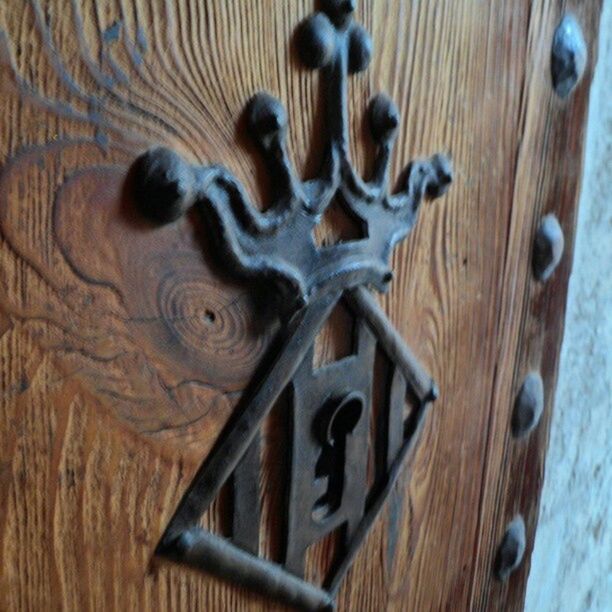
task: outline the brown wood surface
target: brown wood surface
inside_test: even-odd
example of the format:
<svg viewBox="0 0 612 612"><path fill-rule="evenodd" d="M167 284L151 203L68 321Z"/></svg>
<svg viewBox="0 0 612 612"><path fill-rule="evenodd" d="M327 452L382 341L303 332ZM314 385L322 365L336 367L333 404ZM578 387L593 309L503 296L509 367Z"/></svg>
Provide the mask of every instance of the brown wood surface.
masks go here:
<svg viewBox="0 0 612 612"><path fill-rule="evenodd" d="M286 103L291 121L290 145L301 174L312 175L321 156L321 105L317 76L300 68L290 44L293 29L313 8L313 0L8 0L0 1L0 492L0 610L271 610L270 602L184 568L151 560L153 550L197 467L213 443L277 328L269 301L254 288L228 281L214 261L193 218L154 231L135 216L129 194L129 168L136 156L152 144L163 143L200 162L223 162L264 202L267 181L240 122L243 106L255 91L266 88ZM449 150L455 161L456 179L447 198L425 207L412 237L394 254L395 281L382 306L442 388L415 458L358 557L338 600L340 610L494 610L522 608L529 561L503 586L492 579L493 556L506 524L517 512L525 515L529 555L533 541L570 270L589 83L594 65L600 0L390 0L377 3L361 1L356 18L374 35L375 53L370 70L350 81L352 153L358 167L366 172L373 152L362 120L369 96L380 89L390 93L403 113L394 175L412 158ZM591 52L586 78L566 102L552 93L549 64L552 33L565 9L576 12ZM537 285L531 276L531 244L539 218L548 211L557 214L566 234L566 255L549 283ZM509 427L513 397L531 368L542 371L547 397L543 422L527 441L513 441ZM341 313L317 345L320 361L344 350ZM264 479L264 520L273 524L278 500L273 452ZM339 214L329 216L317 238L324 241L349 231ZM309 575L316 577L333 548L328 541L311 552ZM264 436L273 441L277 430L271 420ZM275 546L264 536L263 549Z"/></svg>

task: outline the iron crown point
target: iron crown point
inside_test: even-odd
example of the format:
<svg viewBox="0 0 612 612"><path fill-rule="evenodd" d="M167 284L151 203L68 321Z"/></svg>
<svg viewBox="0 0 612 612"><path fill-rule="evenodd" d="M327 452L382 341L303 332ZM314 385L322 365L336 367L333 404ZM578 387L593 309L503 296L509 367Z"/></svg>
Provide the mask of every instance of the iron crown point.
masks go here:
<svg viewBox="0 0 612 612"><path fill-rule="evenodd" d="M148 151L137 160L135 167L136 200L140 210L145 217L156 223L167 223L177 220L194 202L196 196L195 178L192 168L174 151L165 147L157 147Z"/></svg>
<svg viewBox="0 0 612 612"><path fill-rule="evenodd" d="M349 60L349 72L353 74L364 71L368 67L372 57L372 40L366 29L359 25L353 25L349 34L348 48Z"/></svg>
<svg viewBox="0 0 612 612"><path fill-rule="evenodd" d="M304 20L297 29L297 43L301 60L306 67L313 69L320 69L330 64L333 59L336 47L336 32L334 26L326 15L322 13L315 13Z"/></svg>
<svg viewBox="0 0 612 612"><path fill-rule="evenodd" d="M370 129L375 142L378 144L392 143L396 136L399 125L399 112L394 102L386 94L382 93L377 95L371 100L369 109L370 123Z"/></svg>
<svg viewBox="0 0 612 612"><path fill-rule="evenodd" d="M254 95L248 104L247 111L249 127L252 135L259 144L265 149L271 148L272 141L284 138L287 127L287 117L285 109L280 101L266 92L260 92Z"/></svg>
<svg viewBox="0 0 612 612"><path fill-rule="evenodd" d="M356 0L321 0L321 8L338 27L342 27L350 23L353 14L356 8Z"/></svg>
<svg viewBox="0 0 612 612"><path fill-rule="evenodd" d="M452 182L453 178L453 170L451 158L442 154L436 154L431 159L431 164L434 174L433 180L429 183L427 191L428 196L432 198L438 198L445 194Z"/></svg>

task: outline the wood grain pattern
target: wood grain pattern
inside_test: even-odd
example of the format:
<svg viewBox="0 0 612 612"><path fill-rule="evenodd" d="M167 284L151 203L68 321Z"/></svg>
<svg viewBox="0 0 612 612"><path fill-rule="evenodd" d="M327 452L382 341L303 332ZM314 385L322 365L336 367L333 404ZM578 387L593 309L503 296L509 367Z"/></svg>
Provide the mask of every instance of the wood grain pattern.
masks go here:
<svg viewBox="0 0 612 612"><path fill-rule="evenodd" d="M250 191L266 202L267 180L239 119L246 101L258 90L267 89L286 103L290 119L290 146L301 174L312 177L321 155L322 110L317 77L299 67L290 43L294 26L314 8L311 0L205 0L14 0L0 3L0 157L0 610L269 610L271 603L206 576L151 559L154 547L200 462L218 435L278 326L268 292L228 281L192 217L154 231L135 216L129 194L129 167L138 154L153 144L167 144L195 162L221 162L231 168ZM373 152L363 124L368 98L381 88L393 96L402 114L394 175L411 159L445 149L454 157L457 179L445 200L426 207L413 234L394 254L395 281L382 305L443 390L413 462L359 556L338 601L340 610L521 609L529 562L502 587L492 580L493 554L506 524L517 511L525 515L529 554L533 539L570 270L586 111L601 0L459 0L361 2L356 17L374 35L375 53L370 70L350 80L352 154L358 168L367 173ZM583 26L591 57L586 77L567 102L552 94L549 67L551 33L565 10L574 10ZM548 211L557 213L566 234L566 257L549 283L539 286L531 278L531 244L539 218ZM548 398L541 426L525 442L514 442L509 428L513 397L531 368L541 370ZM317 344L321 362L343 349L340 319ZM262 507L264 521L274 521L276 472L270 468L262 484L272 499ZM344 221L335 214L318 231L319 242L341 235ZM311 576L324 566L333 546L322 546L310 555ZM266 426L265 438L275 440L274 420Z"/></svg>

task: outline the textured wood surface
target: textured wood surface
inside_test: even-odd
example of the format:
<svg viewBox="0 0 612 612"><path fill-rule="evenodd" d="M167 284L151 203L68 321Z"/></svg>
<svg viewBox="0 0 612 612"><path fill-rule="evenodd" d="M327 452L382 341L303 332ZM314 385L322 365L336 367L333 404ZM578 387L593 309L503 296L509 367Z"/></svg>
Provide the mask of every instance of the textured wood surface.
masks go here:
<svg viewBox="0 0 612 612"><path fill-rule="evenodd" d="M129 167L138 154L154 143L170 145L192 160L225 163L262 202L268 192L264 172L242 130L241 111L252 93L265 88L285 101L291 121L290 142L297 166L305 176L315 173L321 152L321 100L315 75L299 67L289 41L295 25L314 9L311 0L205 0L12 0L0 3L0 153L0 610L242 610L271 609L270 603L212 578L151 559L154 547L199 464L215 440L276 330L269 297L261 289L230 282L216 264L193 218L154 231L135 216L129 194ZM526 516L528 555L533 541L571 260L585 118L601 0L431 1L359 2L357 18L374 36L375 53L370 70L350 81L352 152L357 166L366 172L373 152L362 120L369 97L381 88L392 95L403 113L394 175L411 159L441 150L453 154L457 178L447 198L424 209L414 234L394 255L395 282L383 306L442 389L411 468L405 472L351 572L338 602L341 610L521 609L529 561L503 586L492 579L493 557L506 524L519 512ZM566 102L552 93L549 65L551 36L564 10L574 10L583 26L591 56L584 81ZM528 370L541 370L548 395L543 422L527 441L513 441L509 427L513 398ZM530 246L541 215L556 212L566 233L566 257L546 285L533 283ZM341 314L317 345L320 361L342 351ZM272 466L264 477L264 521L275 521L276 474ZM337 213L326 220L317 238L323 241L350 231ZM309 575L317 576L333 546L328 542L311 552ZM273 420L264 434L274 440Z"/></svg>

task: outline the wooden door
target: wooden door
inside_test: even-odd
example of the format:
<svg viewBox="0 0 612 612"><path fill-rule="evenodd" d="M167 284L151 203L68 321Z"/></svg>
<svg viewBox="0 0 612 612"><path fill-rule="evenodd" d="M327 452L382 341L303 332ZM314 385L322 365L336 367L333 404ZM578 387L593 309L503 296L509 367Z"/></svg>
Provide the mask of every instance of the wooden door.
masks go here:
<svg viewBox="0 0 612 612"><path fill-rule="evenodd" d="M289 148L301 175L314 176L324 151L324 104L317 74L302 68L290 40L297 24L314 10L314 0L9 0L0 3L1 80L0 149L0 608L4 610L262 610L281 605L210 576L155 558L155 547L198 468L210 450L279 328L267 289L228 279L196 219L189 216L158 229L145 224L134 210L129 171L138 156L156 143L171 147L194 163L220 163L231 169L256 201L266 201L271 186L244 127L243 108L255 91L268 90L285 103L290 121ZM453 157L456 179L444 200L424 207L414 232L392 255L395 279L380 305L440 385L441 394L428 418L417 451L399 479L338 595L339 610L484 610L521 609L528 573L554 392L572 250L589 85L595 59L600 0L432 0L359 1L355 18L373 35L374 47L370 68L349 80L350 151L356 167L367 174L374 150L363 121L369 99L381 89L396 99L402 117L391 176L397 177L409 160L442 151ZM585 77L563 100L552 89L550 64L553 33L565 12L572 12L583 29L589 54ZM535 282L532 271L532 244L541 218L554 212L565 234L565 256L549 281ZM542 422L526 439L514 439L510 425L515 396L529 371L541 372L546 398ZM494 580L494 557L507 524L519 513L526 520L526 559L505 583ZM261 481L263 523L274 526L279 495L274 447L279 425L271 418L264 429L269 448ZM341 311L333 316L316 345L319 363L342 355L346 322ZM350 231L348 220L332 210L317 230L317 241L333 240ZM309 555L307 573L315 580L329 559L332 547L320 546ZM264 529L260 546L275 546ZM206 520L223 520L221 507Z"/></svg>

